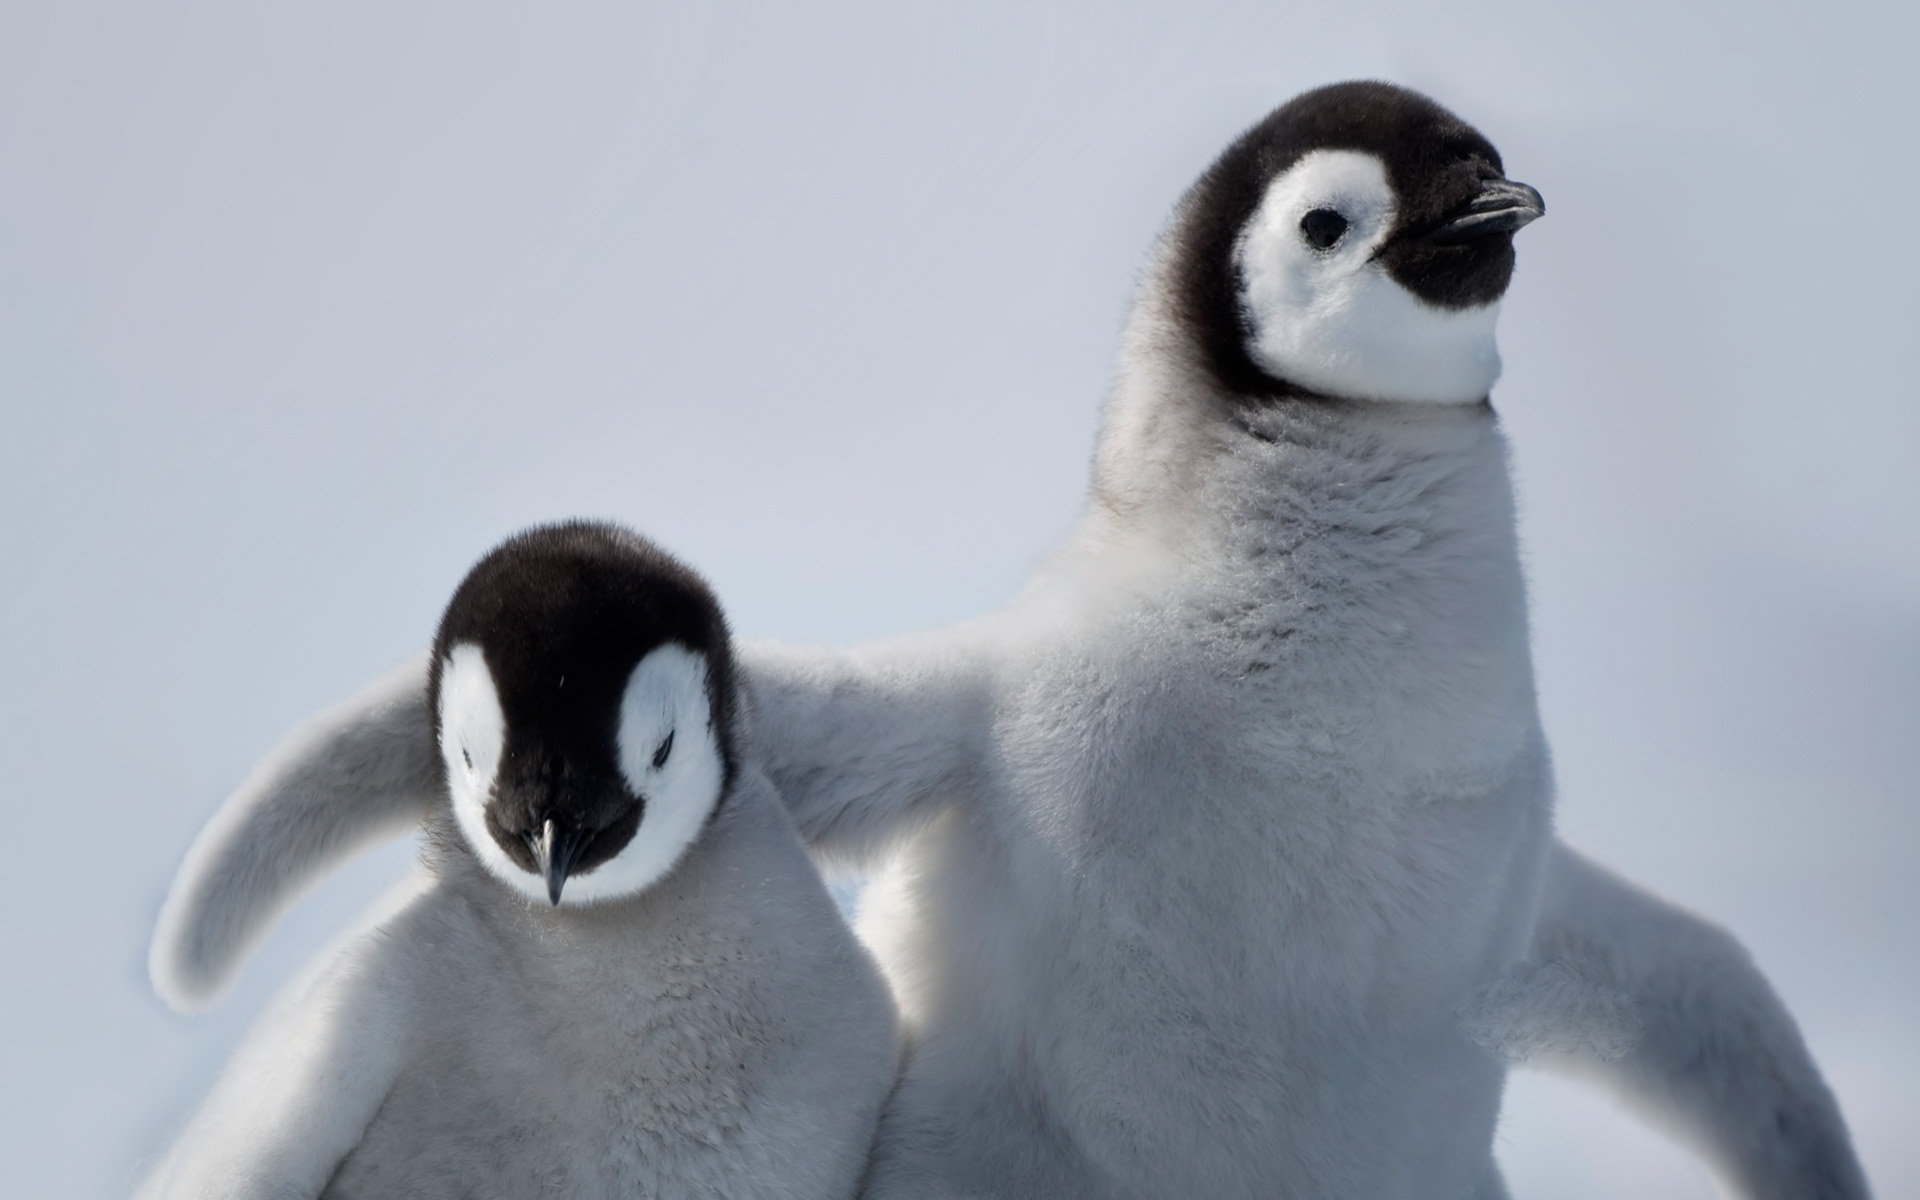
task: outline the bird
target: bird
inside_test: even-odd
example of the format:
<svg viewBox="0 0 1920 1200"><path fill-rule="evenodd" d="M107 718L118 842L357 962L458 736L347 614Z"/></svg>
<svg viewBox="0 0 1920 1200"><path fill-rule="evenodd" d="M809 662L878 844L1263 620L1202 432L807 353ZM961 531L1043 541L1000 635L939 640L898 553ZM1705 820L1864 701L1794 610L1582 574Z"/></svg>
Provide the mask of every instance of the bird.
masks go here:
<svg viewBox="0 0 1920 1200"><path fill-rule="evenodd" d="M909 1051L878 1131L865 1194L874 1197L1505 1197L1491 1143L1509 1062L1527 1059L1596 1077L1691 1143L1738 1194L1759 1200L1867 1195L1842 1117L1788 1012L1734 937L1614 875L1553 838L1553 771L1536 701L1506 443L1491 395L1499 373L1496 320L1515 267L1514 236L1546 211L1484 135L1427 96L1364 80L1315 88L1278 107L1224 150L1179 201L1138 288L1103 417L1085 510L1064 544L1006 609L955 625L848 649L743 642L739 660L756 753L817 858L880 865L857 918L900 1003ZM297 733L242 786L191 852L154 942L155 974L191 997L213 996L298 887L417 806L425 747L415 664Z"/></svg>
<svg viewBox="0 0 1920 1200"><path fill-rule="evenodd" d="M876 966L845 925L765 777L743 753L728 627L701 578L636 534L605 523L572 523L527 530L483 556L453 594L434 640L426 693L442 781L424 824L423 868L396 902L308 978L253 1033L141 1194L146 1197L814 1197L831 1200L854 1196L898 1061L897 1017Z"/></svg>

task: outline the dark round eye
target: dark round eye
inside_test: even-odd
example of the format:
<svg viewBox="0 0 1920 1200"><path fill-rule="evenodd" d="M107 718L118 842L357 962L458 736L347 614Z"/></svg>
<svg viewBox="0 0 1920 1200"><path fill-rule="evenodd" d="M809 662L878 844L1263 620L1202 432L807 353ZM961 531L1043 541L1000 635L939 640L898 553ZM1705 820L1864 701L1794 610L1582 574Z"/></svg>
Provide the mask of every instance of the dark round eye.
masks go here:
<svg viewBox="0 0 1920 1200"><path fill-rule="evenodd" d="M672 749L674 740L674 730L670 732L657 748L652 759L652 768L656 770L660 769L668 759Z"/></svg>
<svg viewBox="0 0 1920 1200"><path fill-rule="evenodd" d="M1349 227L1349 221L1337 211L1325 207L1309 211L1301 220L1300 227L1307 244L1318 250L1327 250L1341 239Z"/></svg>

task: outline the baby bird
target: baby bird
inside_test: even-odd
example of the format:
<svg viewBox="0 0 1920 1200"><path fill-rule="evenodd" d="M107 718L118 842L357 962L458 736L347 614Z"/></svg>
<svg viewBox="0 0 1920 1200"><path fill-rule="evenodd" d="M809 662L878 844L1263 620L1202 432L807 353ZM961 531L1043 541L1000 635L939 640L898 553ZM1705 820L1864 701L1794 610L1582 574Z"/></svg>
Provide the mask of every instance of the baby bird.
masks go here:
<svg viewBox="0 0 1920 1200"><path fill-rule="evenodd" d="M155 1200L263 1197L852 1197L899 1061L896 1016L879 972L845 926L766 778L744 759L728 627L702 579L645 540L612 525L575 523L534 529L505 542L475 565L451 600L434 641L427 694L446 784L426 814L422 872L407 899L336 954L255 1030L141 1195Z"/></svg>

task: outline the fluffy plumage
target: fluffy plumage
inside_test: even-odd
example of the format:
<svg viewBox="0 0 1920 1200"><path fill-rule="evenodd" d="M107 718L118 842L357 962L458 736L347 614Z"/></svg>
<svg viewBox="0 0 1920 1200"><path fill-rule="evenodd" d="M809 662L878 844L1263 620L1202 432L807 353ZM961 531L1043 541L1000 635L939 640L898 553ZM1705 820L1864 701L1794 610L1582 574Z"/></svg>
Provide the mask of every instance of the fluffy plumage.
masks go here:
<svg viewBox="0 0 1920 1200"><path fill-rule="evenodd" d="M1493 410L1459 382L1487 369L1492 313L1513 267L1511 232L1540 212L1539 195L1509 180L1488 141L1422 96L1359 83L1308 92L1236 141L1183 200L1138 298L1098 448L1089 508L1067 545L1009 610L964 626L848 651L747 645L739 660L755 709L752 744L816 851L855 858L900 845L867 895L860 923L903 1001L912 1053L879 1129L871 1196L1102 1196L1497 1197L1504 1194L1490 1149L1507 1057L1533 1054L1579 1064L1691 1132L1744 1196L1864 1197L1844 1127L1788 1016L1730 938L1596 870L1550 842L1552 774L1535 705L1504 442ZM1437 378L1370 359L1365 298L1406 292L1407 328L1456 329L1463 313L1488 335L1432 339L1421 352L1468 354ZM1340 215L1368 251L1329 270L1261 275L1292 230L1323 251L1341 226L1315 211L1383 181L1392 216ZM257 816L204 864L245 874L270 897L274 822ZM1289 356L1281 323L1305 312L1355 334L1350 355L1321 337ZM1372 156L1376 166L1314 179L1313 154Z"/></svg>
<svg viewBox="0 0 1920 1200"><path fill-rule="evenodd" d="M424 653L333 708L306 720L236 789L191 847L161 908L149 956L149 976L157 995L179 1012L201 1011L217 1003L231 984L234 970L289 904L336 862L375 842L417 827L442 787L440 759L432 739L426 685L430 656Z"/></svg>
<svg viewBox="0 0 1920 1200"><path fill-rule="evenodd" d="M142 1195L176 1197L848 1197L855 1191L898 1059L893 1009L877 971L844 925L762 773L733 761L732 714L724 624L699 580L622 530L575 525L532 532L484 559L448 609L432 691L454 794L430 805L426 857L411 892L287 999L254 1033ZM516 808L530 806L543 831L578 820L590 833L562 869L533 859L516 829ZM644 739L648 756L633 764L622 743ZM594 609L612 616L612 629L595 628ZM506 559L514 578L488 577Z"/></svg>

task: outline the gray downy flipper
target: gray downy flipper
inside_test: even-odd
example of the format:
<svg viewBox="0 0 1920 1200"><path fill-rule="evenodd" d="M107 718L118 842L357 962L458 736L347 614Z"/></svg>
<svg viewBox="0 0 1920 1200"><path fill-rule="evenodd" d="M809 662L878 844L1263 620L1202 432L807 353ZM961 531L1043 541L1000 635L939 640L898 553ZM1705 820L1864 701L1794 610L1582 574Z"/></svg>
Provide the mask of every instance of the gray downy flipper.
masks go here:
<svg viewBox="0 0 1920 1200"><path fill-rule="evenodd" d="M426 659L423 654L343 703L303 723L266 757L226 802L192 845L163 904L149 955L149 974L157 994L177 1011L199 1011L217 1003L250 951L298 896L340 862L373 843L415 828L442 774L425 701Z"/></svg>
<svg viewBox="0 0 1920 1200"><path fill-rule="evenodd" d="M1531 1004L1508 1010L1516 1057L1596 1080L1683 1137L1712 1164L1734 1193L1749 1200L1864 1200L1870 1194L1839 1109L1789 1013L1740 943L1728 933L1627 883L1558 843L1548 866L1534 957L1544 968Z"/></svg>
<svg viewBox="0 0 1920 1200"><path fill-rule="evenodd" d="M428 661L423 655L294 730L229 797L189 850L162 909L148 959L155 992L178 1011L200 1011L217 1002L252 949L300 894L340 863L377 842L415 828L442 771L424 695ZM902 639L853 650L746 643L738 648L754 755L783 791L800 831L815 851L839 859L863 859L916 818L929 798L963 796L986 722L979 714L978 663L940 637Z"/></svg>

